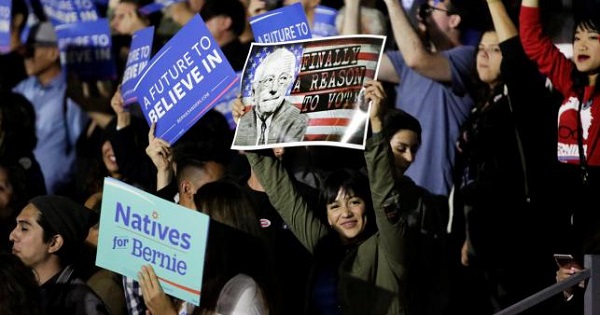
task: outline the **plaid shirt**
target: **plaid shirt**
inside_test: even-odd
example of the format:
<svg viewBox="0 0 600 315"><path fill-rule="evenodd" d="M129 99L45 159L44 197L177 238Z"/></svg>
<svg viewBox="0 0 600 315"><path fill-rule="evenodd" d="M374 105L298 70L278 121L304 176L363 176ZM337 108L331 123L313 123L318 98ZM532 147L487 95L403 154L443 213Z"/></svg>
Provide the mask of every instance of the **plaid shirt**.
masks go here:
<svg viewBox="0 0 600 315"><path fill-rule="evenodd" d="M125 294L126 304L128 311L129 315L145 315L146 307L142 295L141 287L137 281L129 277L123 276L123 285Z"/></svg>

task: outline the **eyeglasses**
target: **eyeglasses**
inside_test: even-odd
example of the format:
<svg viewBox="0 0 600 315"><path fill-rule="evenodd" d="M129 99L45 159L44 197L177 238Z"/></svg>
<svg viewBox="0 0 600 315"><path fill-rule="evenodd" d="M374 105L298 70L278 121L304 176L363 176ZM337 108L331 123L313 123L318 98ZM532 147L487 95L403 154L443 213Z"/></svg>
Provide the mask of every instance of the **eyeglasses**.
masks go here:
<svg viewBox="0 0 600 315"><path fill-rule="evenodd" d="M451 10L442 9L437 7L431 6L427 3L423 3L423 4L419 6L419 10L418 13L420 18L424 20L432 14L434 10L444 12L448 15L451 15L458 14L458 12Z"/></svg>
<svg viewBox="0 0 600 315"><path fill-rule="evenodd" d="M277 82L278 86L283 86L288 84L291 78L291 76L287 74L283 73L285 74L281 74L277 79L273 76L268 76L259 81L260 85L264 87L271 87L273 86L273 82Z"/></svg>

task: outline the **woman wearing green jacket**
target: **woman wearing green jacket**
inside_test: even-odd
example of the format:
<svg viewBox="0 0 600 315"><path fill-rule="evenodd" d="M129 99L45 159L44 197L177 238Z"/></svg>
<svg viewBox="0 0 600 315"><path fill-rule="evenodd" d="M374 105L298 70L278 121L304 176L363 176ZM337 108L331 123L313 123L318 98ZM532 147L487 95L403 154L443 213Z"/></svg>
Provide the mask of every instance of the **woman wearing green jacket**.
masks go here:
<svg viewBox="0 0 600 315"><path fill-rule="evenodd" d="M320 209L310 209L305 201L294 188L294 183L279 160L275 157L246 152L251 168L255 172L274 206L296 236L315 258L311 290L308 296L309 314L407 314L405 262L405 237L407 223L401 214L412 209L404 209L397 188L404 183L393 176L394 162L389 145L384 141L374 141L370 139L365 152L369 182L356 171L336 171L327 177L321 188L321 200L326 209L326 220L319 220ZM365 98L378 108L385 95L380 83L372 81L366 84ZM239 104L234 107L234 116L240 117L244 112ZM408 140L417 143L418 137L415 132ZM379 117L371 118L372 124L378 121L381 127ZM411 203L405 205L418 207L418 203Z"/></svg>

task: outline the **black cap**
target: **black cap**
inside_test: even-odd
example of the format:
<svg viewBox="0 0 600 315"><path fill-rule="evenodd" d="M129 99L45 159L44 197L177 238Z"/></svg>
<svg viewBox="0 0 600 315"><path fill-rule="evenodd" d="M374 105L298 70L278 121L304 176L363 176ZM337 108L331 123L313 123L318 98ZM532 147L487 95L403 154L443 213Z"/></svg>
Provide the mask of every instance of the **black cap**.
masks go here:
<svg viewBox="0 0 600 315"><path fill-rule="evenodd" d="M80 204L68 198L54 195L44 195L35 197L29 201L41 212L43 217L48 223L50 228L62 236L66 248L73 249L79 248L84 242L88 234L90 228L97 220L97 214Z"/></svg>

